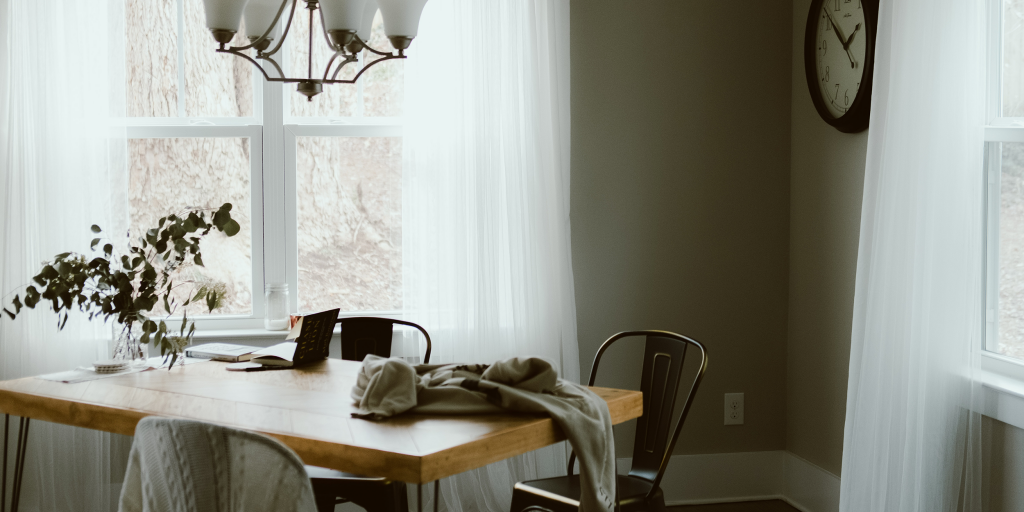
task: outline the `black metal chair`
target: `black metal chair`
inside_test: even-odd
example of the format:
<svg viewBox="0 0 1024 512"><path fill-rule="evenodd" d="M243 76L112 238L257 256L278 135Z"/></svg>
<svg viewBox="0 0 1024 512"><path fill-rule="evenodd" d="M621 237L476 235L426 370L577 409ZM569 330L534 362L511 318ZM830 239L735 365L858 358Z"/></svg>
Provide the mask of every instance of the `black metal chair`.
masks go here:
<svg viewBox="0 0 1024 512"><path fill-rule="evenodd" d="M644 330L618 333L603 343L596 354L590 378L589 385L593 386L601 358L606 349L617 340L633 336L646 336L641 385L643 396L643 414L637 421L631 471L626 475L617 475L617 509L624 511L642 510L661 511L665 509L664 496L660 487L668 462L707 366L707 353L705 347L696 340L672 332ZM554 512L574 512L578 510L580 494L580 477L572 473L576 456L573 452L568 463L568 476L521 482L515 484L511 510L518 511L531 506L543 506ZM700 350L700 361L673 434L669 440L669 430L687 349L691 345Z"/></svg>
<svg viewBox="0 0 1024 512"><path fill-rule="evenodd" d="M313 487L318 512L332 512L338 503L352 502L372 512L407 512L408 506L405 483L378 477L367 477L320 467L307 465L306 470ZM394 323L409 326L421 331L427 344L423 364L429 363L431 348L430 336L424 328L412 322L378 317L349 317L337 319L337 323L341 325L341 343L342 359L361 361L369 354L390 358Z"/></svg>

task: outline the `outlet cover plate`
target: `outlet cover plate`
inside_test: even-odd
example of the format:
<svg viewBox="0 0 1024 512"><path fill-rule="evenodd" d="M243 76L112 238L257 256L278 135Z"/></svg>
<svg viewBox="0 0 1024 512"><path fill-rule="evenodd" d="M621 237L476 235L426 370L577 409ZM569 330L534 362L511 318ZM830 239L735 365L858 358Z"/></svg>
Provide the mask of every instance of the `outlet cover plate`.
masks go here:
<svg viewBox="0 0 1024 512"><path fill-rule="evenodd" d="M726 393L724 404L724 425L740 425L744 424L744 393Z"/></svg>

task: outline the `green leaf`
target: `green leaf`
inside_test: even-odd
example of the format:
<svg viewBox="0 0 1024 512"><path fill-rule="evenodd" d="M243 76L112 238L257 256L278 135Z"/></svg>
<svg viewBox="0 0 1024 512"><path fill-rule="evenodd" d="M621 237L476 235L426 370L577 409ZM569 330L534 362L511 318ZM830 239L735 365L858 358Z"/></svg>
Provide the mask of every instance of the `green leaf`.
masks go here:
<svg viewBox="0 0 1024 512"><path fill-rule="evenodd" d="M33 308L33 310L35 306L38 302L38 296L27 295L25 298L24 305L29 308Z"/></svg>
<svg viewBox="0 0 1024 512"><path fill-rule="evenodd" d="M217 211L213 216L213 223L218 229L223 231L224 226L227 222L231 220L230 214L224 211Z"/></svg>
<svg viewBox="0 0 1024 512"><path fill-rule="evenodd" d="M95 238L91 241L90 245L90 249L93 250L95 250L96 245L102 240L99 238Z"/></svg>
<svg viewBox="0 0 1024 512"><path fill-rule="evenodd" d="M4 308L3 307L3 312L7 314L10 318L10 319L14 320L16 318L15 314L9 311L8 309Z"/></svg>
<svg viewBox="0 0 1024 512"><path fill-rule="evenodd" d="M63 260L68 257L71 253L69 252L65 252L57 255L55 257L56 260Z"/></svg>
<svg viewBox="0 0 1024 512"><path fill-rule="evenodd" d="M41 271L40 274L43 278L47 280L51 280L59 276L58 272L50 265L45 265Z"/></svg>
<svg viewBox="0 0 1024 512"><path fill-rule="evenodd" d="M112 254L113 248L112 244L107 243L109 244L105 244L103 248L104 254L108 256Z"/></svg>
<svg viewBox="0 0 1024 512"><path fill-rule="evenodd" d="M174 352L171 357L171 361L168 367L168 372L173 367L178 358L178 353Z"/></svg>
<svg viewBox="0 0 1024 512"><path fill-rule="evenodd" d="M94 224L91 227L92 232L96 233L100 233L102 231L100 227L99 226Z"/></svg>
<svg viewBox="0 0 1024 512"><path fill-rule="evenodd" d="M202 254L196 253L193 259L195 263L196 264L200 266L205 266L202 260L201 255Z"/></svg>
<svg viewBox="0 0 1024 512"><path fill-rule="evenodd" d="M23 307L18 295L15 295L15 296L12 302L15 308L15 313L20 313L20 309Z"/></svg>
<svg viewBox="0 0 1024 512"><path fill-rule="evenodd" d="M68 315L65 311L63 321L61 322L59 326L59 330L62 330L65 326L68 320Z"/></svg>
<svg viewBox="0 0 1024 512"><path fill-rule="evenodd" d="M183 316L181 326L179 332L181 336L184 336L184 333L187 321L187 314L186 312Z"/></svg>
<svg viewBox="0 0 1024 512"><path fill-rule="evenodd" d="M207 306L210 313L216 308L217 304L217 292L214 290L212 290L207 293L206 298Z"/></svg>
<svg viewBox="0 0 1024 512"><path fill-rule="evenodd" d="M224 226L222 230L229 238L237 234L240 230L240 226L235 220L231 219Z"/></svg>

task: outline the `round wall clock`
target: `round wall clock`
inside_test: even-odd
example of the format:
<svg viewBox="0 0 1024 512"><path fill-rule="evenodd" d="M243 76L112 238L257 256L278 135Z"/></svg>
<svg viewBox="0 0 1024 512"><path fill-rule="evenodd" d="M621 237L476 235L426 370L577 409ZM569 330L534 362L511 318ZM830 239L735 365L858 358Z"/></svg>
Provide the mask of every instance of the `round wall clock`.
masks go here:
<svg viewBox="0 0 1024 512"><path fill-rule="evenodd" d="M805 33L805 69L809 90L815 107L822 119L842 132L851 133L862 131L867 128L869 120L875 33L877 20L878 0L812 0Z"/></svg>

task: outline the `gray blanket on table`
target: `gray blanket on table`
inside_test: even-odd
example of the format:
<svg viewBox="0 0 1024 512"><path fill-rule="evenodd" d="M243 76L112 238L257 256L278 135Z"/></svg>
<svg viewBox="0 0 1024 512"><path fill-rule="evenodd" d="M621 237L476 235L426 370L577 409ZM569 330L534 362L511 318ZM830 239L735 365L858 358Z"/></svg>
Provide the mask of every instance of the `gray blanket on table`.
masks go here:
<svg viewBox="0 0 1024 512"><path fill-rule="evenodd" d="M580 462L581 499L579 509L584 512L611 512L614 506L615 484L614 445L610 415L605 401L583 386L560 379L551 364L540 358L510 358L490 364L411 365L398 357L389 359L367 355L351 394L359 408L352 416L376 420L385 418L408 411L427 414L474 414L510 411L549 414L567 436Z"/></svg>

